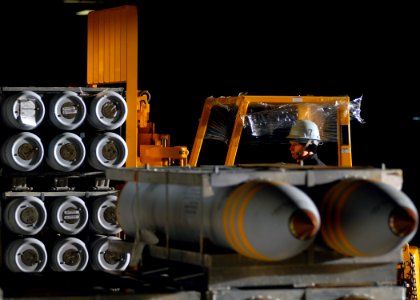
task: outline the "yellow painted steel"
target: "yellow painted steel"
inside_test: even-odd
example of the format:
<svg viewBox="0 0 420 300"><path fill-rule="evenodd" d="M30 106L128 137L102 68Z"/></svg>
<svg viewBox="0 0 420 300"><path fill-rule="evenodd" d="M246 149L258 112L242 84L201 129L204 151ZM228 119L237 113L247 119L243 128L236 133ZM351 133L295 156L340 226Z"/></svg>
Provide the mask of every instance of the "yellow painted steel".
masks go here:
<svg viewBox="0 0 420 300"><path fill-rule="evenodd" d="M127 102L128 112L126 122L125 139L128 149L128 157L126 163L127 167L137 166L138 162L137 118L138 94L137 86L138 82L138 23L137 6L125 5L123 6L91 12L88 16L87 82L88 85L95 86L106 84L126 84L126 93L125 97Z"/></svg>
<svg viewBox="0 0 420 300"><path fill-rule="evenodd" d="M419 251L418 247L406 244L402 247L402 260L401 264L397 266L399 273L398 284L406 286L406 300L415 300L420 299L419 290L418 284L420 279L419 272L420 274L419 263Z"/></svg>
<svg viewBox="0 0 420 300"><path fill-rule="evenodd" d="M298 119L302 120L309 119L311 120L312 118L312 114L311 107L307 105L303 104L302 105L298 105L297 110L298 110L297 115L298 113Z"/></svg>
<svg viewBox="0 0 420 300"><path fill-rule="evenodd" d="M214 106L223 105L234 105L238 107L234 125L228 148L225 165L232 166L235 164L235 160L244 123L244 118L247 112L249 104L254 103L281 104L298 104L298 118L302 119L307 117L311 118L311 110L307 104L326 104L324 103L338 104L337 114L338 114L337 123L338 133L337 137L338 151L338 167L352 167L351 141L350 138L350 116L349 108L350 98L347 96L272 96L250 95L239 95L241 96L223 97L215 98L211 97L206 99L200 120L196 136L190 156L189 166L197 166L198 159L209 121L211 110ZM348 143L343 143L342 128L345 128L348 138Z"/></svg>
<svg viewBox="0 0 420 300"><path fill-rule="evenodd" d="M337 130L338 130L337 134L339 142L339 153L338 157L340 166L352 166L352 155L351 146L350 123L350 114L348 106L342 105L338 107L337 115L338 114L337 121L338 119ZM348 138L348 144L343 144L343 136L344 130L347 130L346 134Z"/></svg>

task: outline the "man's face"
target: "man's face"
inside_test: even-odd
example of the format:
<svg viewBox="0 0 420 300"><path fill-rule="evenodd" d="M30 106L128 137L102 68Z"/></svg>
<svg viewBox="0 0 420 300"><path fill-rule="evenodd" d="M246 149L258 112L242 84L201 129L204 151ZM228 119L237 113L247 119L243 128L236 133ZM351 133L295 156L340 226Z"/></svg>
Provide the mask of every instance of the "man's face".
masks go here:
<svg viewBox="0 0 420 300"><path fill-rule="evenodd" d="M291 154L294 159L298 160L304 152L304 147L302 144L298 143L295 141L291 141L290 143L290 147L289 149Z"/></svg>

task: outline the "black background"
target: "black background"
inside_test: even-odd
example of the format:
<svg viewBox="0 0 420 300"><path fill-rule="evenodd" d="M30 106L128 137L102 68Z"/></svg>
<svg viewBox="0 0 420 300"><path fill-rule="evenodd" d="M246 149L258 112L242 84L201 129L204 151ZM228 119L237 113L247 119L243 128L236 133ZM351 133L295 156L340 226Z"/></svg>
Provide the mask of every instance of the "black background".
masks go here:
<svg viewBox="0 0 420 300"><path fill-rule="evenodd" d="M233 96L243 92L253 95L348 95L352 99L363 96L361 117L365 120L363 124L353 120L351 130L353 165L403 169L404 190L416 203L420 203L420 197L417 191L418 170L420 165L417 155L420 123L412 118L420 115L420 101L418 93L419 46L417 41L419 20L412 7L401 5L333 5L316 2L285 5L277 2L196 1L191 3L180 1L114 1L108 0L94 8L98 9L126 4L137 4L139 16L139 89L151 92L151 120L156 124L156 132L171 134L171 145L185 145L191 150L204 101L209 96ZM0 86L86 86L87 17L74 16L76 10L87 5L65 4L60 1L2 1L0 24Z"/></svg>

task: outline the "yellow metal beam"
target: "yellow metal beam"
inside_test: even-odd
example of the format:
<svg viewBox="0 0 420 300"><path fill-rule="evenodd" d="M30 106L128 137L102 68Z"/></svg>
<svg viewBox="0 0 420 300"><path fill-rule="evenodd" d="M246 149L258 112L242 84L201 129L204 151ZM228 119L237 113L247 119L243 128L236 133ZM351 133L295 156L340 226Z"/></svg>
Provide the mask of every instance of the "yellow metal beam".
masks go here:
<svg viewBox="0 0 420 300"><path fill-rule="evenodd" d="M298 109L298 119L312 118L312 112L313 106L308 104L332 104L337 106L337 124L338 166L343 167L352 167L351 141L350 138L350 117L349 106L350 98L347 96L285 96L242 95L238 96L214 98L212 97L208 98L205 103L196 137L191 152L189 164L192 166L197 166L198 159L208 125L210 114L213 107L223 105L234 105L238 108L232 133L230 138L227 156L226 155L225 165L234 166L243 127L243 120L247 113L248 107L251 103L282 104L295 104Z"/></svg>
<svg viewBox="0 0 420 300"><path fill-rule="evenodd" d="M126 162L126 166L131 167L136 166L138 161L137 157L138 153L137 129L138 63L138 22L137 7L128 5L91 12L88 16L88 39L87 62L87 84L91 86L96 86L106 84L126 84L126 93L125 97L127 102L128 112L126 123L125 138L128 149L128 157Z"/></svg>

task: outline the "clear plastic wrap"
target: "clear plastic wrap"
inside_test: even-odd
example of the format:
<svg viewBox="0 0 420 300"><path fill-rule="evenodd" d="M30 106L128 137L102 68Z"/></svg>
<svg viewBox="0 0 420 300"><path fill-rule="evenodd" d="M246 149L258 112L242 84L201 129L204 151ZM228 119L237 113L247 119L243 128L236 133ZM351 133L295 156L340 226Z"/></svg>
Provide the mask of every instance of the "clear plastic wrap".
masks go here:
<svg viewBox="0 0 420 300"><path fill-rule="evenodd" d="M297 121L306 119L316 123L320 133L321 156L326 164L330 165L351 166L351 147L350 124L352 120L364 123L361 113L361 105L362 97L351 100L349 96L267 96L261 95L257 96L240 94L239 96L207 98L202 118L208 123L201 122L200 127L205 130L204 138L206 142L202 150L202 155L199 164L228 164L294 162L291 158L288 145L290 141L287 137L292 127ZM193 154L198 153L195 147ZM196 162L193 156L192 165Z"/></svg>
<svg viewBox="0 0 420 300"><path fill-rule="evenodd" d="M264 137L270 137L271 142L289 143L286 137L291 127L298 118L299 113L299 119L309 119L315 122L319 128L322 142L336 142L338 133L337 126L337 112L342 105L348 105L348 109L350 120L356 120L361 123L364 123L361 113L361 105L362 97L351 100L349 104L340 102L342 101L319 103L283 103L275 104L262 102L250 103L246 114L241 115L245 132L247 136L259 138ZM213 107L207 129L205 139L210 139L228 142L236 113L237 109L236 105L227 105L222 103ZM301 106L305 106L304 110Z"/></svg>

